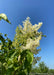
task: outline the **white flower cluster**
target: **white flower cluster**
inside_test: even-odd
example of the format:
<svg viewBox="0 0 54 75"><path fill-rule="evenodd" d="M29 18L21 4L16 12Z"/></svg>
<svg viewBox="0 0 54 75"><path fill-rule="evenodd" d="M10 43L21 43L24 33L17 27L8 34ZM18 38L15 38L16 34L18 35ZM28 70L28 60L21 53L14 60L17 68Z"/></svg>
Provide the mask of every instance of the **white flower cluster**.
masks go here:
<svg viewBox="0 0 54 75"><path fill-rule="evenodd" d="M23 27L24 25L23 29L21 25L19 25L20 29L22 29L22 32L23 34L31 32L31 33L35 31L39 31L37 30L42 26L42 22L38 23L38 26L37 24L33 25L31 24L30 19L28 16L27 18L24 22L23 20Z"/></svg>
<svg viewBox="0 0 54 75"><path fill-rule="evenodd" d="M36 33L39 33L38 30L41 26L42 24L42 22L38 23L38 26L37 24L33 25L31 24L30 19L28 16L27 18L23 23L23 27L24 25L23 29L22 26L19 26L21 30L22 28L22 32L23 34L30 33L28 34L33 35L35 30ZM41 40L41 35L37 36L39 37L34 37L34 40L30 38L27 39L26 46L22 46L22 49L26 50L27 49L32 50L36 50L36 47L40 46L39 45L39 40Z"/></svg>
<svg viewBox="0 0 54 75"><path fill-rule="evenodd" d="M27 41L26 46L22 46L22 47L24 50L27 49L32 50L36 50L36 47L40 46L39 45L39 41L41 38L41 36L37 37L39 38L35 38L35 40L31 39L32 38L27 39Z"/></svg>

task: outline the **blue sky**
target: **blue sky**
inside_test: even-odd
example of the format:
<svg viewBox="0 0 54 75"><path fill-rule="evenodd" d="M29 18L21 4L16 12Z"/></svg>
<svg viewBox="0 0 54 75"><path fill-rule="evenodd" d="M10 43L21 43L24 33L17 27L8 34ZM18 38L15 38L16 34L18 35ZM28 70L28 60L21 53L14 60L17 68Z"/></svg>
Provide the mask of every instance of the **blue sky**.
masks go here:
<svg viewBox="0 0 54 75"><path fill-rule="evenodd" d="M37 23L38 25L38 22L43 22L43 24L41 28L40 27L40 31L41 31L46 35L48 36L45 38L43 37L41 41L40 42L40 46L42 50L41 51L38 55L41 56L41 61L44 61L49 68L54 68L54 0L0 0L0 13L5 13L8 17L12 24L11 25L6 22L2 20L1 22L0 20L0 32L6 34L4 33L8 34L8 36L12 41L13 39L15 34L15 30L18 25L23 23L21 22L24 21L28 15L31 19L31 23L33 24Z"/></svg>

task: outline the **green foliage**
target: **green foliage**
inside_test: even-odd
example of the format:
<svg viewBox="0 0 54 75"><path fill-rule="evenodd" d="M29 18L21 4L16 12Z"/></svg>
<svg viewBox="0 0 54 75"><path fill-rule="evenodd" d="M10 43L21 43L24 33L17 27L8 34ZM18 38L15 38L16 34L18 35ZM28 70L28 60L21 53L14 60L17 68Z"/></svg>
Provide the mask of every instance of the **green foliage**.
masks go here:
<svg viewBox="0 0 54 75"><path fill-rule="evenodd" d="M21 52L19 51L19 49L15 49L14 46L12 45L12 41L10 39L9 40L5 33L6 40L2 35L0 35L1 45L2 45L1 50L0 50L0 62L2 66L1 66L1 68L4 73L2 73L4 75L6 74L6 75L10 75L11 74L14 75L14 73L15 73L15 75L17 75L17 74L20 75L22 73L24 74L25 73L25 75L26 75L26 73L30 71L33 60L33 54L30 51L26 50L26 51L23 51ZM18 58L20 54L21 58L20 58L20 61L18 61ZM16 73L15 72L16 72Z"/></svg>
<svg viewBox="0 0 54 75"><path fill-rule="evenodd" d="M3 72L2 75L26 75L28 72L28 75L31 70L32 66L32 62L33 62L35 57L34 56L33 54L35 53L37 55L40 50L39 48L38 50L35 48L39 46L39 40L41 40L42 34L41 32L38 32L38 30L42 24L43 23L39 23L39 25L36 25L36 23L33 27L31 24L29 20L29 16L25 21L24 23L23 21L24 28L21 27L17 27L16 30L16 34L13 41L10 40L7 36L7 34L4 35L4 37L1 33L0 36L0 42L1 40L0 45L0 61L1 65L0 63L1 66L0 67ZM9 21L8 20L8 19L6 15L4 14L0 14L0 20L3 19L9 23L11 22ZM39 56L38 58L37 56L35 60L36 61L40 60ZM28 26L28 29L27 26L27 25L31 25L29 26L31 27Z"/></svg>

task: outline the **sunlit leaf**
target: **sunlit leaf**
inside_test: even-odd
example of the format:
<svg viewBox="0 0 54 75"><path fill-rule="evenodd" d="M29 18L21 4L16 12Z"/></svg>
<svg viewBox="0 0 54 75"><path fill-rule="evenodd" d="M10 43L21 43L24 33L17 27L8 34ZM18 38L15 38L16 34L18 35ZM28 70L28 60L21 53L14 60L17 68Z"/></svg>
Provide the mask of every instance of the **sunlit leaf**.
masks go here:
<svg viewBox="0 0 54 75"><path fill-rule="evenodd" d="M9 23L10 25L11 23L8 19L6 15L7 14L1 13L0 16L0 20L2 20L2 19Z"/></svg>

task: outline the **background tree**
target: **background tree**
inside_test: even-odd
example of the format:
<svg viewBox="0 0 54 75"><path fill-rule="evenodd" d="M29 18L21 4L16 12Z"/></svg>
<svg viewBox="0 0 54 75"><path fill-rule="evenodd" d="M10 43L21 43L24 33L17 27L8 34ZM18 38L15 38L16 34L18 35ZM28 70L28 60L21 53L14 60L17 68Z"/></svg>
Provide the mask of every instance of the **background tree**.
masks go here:
<svg viewBox="0 0 54 75"><path fill-rule="evenodd" d="M40 73L48 73L49 68L46 66L44 62L40 62L42 63L39 63L39 67Z"/></svg>
<svg viewBox="0 0 54 75"><path fill-rule="evenodd" d="M50 73L54 74L54 69L49 69L49 73Z"/></svg>
<svg viewBox="0 0 54 75"><path fill-rule="evenodd" d="M49 69L44 62L40 62L38 65L38 67L33 68L32 71L34 73L49 73Z"/></svg>

